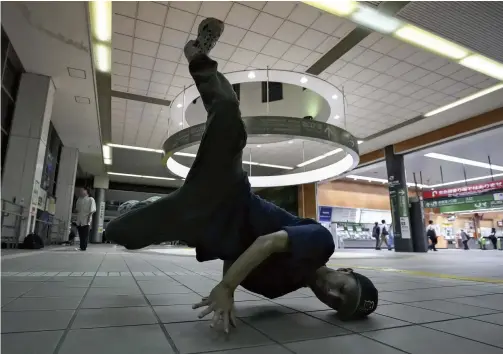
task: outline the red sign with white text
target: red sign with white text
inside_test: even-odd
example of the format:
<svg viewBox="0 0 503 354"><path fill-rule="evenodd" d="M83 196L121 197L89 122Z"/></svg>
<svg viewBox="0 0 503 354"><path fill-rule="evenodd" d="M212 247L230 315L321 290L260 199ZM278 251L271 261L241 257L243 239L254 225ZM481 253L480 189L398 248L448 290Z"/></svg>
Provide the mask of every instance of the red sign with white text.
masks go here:
<svg viewBox="0 0 503 354"><path fill-rule="evenodd" d="M498 181L492 181L480 184L465 186L448 188L444 189L435 190L427 191L423 191L423 199L431 199L451 197L466 196L481 194L492 191L499 190L503 189L503 180Z"/></svg>

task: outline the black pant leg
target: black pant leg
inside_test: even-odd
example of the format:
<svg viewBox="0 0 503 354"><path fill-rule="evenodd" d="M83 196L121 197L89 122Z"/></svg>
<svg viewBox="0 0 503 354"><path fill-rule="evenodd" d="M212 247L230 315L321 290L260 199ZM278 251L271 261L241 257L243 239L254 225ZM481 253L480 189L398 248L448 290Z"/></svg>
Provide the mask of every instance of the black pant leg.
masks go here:
<svg viewBox="0 0 503 354"><path fill-rule="evenodd" d="M89 225L85 225L80 227L79 228L80 248L80 249L85 251L87 248L88 243L90 226Z"/></svg>

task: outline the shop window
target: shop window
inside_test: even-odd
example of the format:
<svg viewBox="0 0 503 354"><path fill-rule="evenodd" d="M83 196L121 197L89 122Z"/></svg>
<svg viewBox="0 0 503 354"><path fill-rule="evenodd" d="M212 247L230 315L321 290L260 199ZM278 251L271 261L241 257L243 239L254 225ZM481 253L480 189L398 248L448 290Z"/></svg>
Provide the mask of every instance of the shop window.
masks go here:
<svg viewBox="0 0 503 354"><path fill-rule="evenodd" d="M266 101L273 102L278 101L283 99L283 87L282 83L276 82L269 82L269 100L267 100L267 82L262 82L262 101L263 103L268 102Z"/></svg>

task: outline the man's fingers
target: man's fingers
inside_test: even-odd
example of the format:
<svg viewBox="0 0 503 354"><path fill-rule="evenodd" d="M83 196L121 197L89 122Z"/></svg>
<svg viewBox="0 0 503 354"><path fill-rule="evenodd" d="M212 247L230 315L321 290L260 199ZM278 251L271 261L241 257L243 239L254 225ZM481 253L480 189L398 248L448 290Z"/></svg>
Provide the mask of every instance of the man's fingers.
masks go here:
<svg viewBox="0 0 503 354"><path fill-rule="evenodd" d="M217 325L221 318L221 312L219 311L215 311L212 321L212 323L210 325L211 328L215 327Z"/></svg>
<svg viewBox="0 0 503 354"><path fill-rule="evenodd" d="M192 308L195 309L205 306L208 306L210 304L210 300L208 298L204 298L198 303L193 305Z"/></svg>
<svg viewBox="0 0 503 354"><path fill-rule="evenodd" d="M214 305L212 304L209 306L198 315L198 319L199 317L200 319L205 317L206 316L214 310Z"/></svg>
<svg viewBox="0 0 503 354"><path fill-rule="evenodd" d="M237 327L237 320L233 309L230 313L230 321L231 325L235 328Z"/></svg>
<svg viewBox="0 0 503 354"><path fill-rule="evenodd" d="M227 334L229 333L229 312L225 311L223 315L224 332Z"/></svg>

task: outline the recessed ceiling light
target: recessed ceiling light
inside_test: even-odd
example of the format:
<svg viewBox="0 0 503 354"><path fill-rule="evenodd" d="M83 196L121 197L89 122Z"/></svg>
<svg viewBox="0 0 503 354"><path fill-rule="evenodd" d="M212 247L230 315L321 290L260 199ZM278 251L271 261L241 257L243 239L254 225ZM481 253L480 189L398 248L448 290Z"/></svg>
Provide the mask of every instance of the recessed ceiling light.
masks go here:
<svg viewBox="0 0 503 354"><path fill-rule="evenodd" d="M335 119L339 119L341 117L339 115L335 115L333 118Z"/></svg>
<svg viewBox="0 0 503 354"><path fill-rule="evenodd" d="M104 164L107 165L112 165L112 159L110 158L104 158Z"/></svg>
<svg viewBox="0 0 503 354"><path fill-rule="evenodd" d="M260 148L261 148L261 145L258 145L255 147Z"/></svg>
<svg viewBox="0 0 503 354"><path fill-rule="evenodd" d="M256 77L255 72L252 71L248 73L248 78L250 79L254 79Z"/></svg>
<svg viewBox="0 0 503 354"><path fill-rule="evenodd" d="M361 144L365 141L360 140L357 141L358 144Z"/></svg>
<svg viewBox="0 0 503 354"><path fill-rule="evenodd" d="M106 159L111 159L112 157L112 150L110 146L106 145L105 144L102 148L103 154L103 158Z"/></svg>
<svg viewBox="0 0 503 354"><path fill-rule="evenodd" d="M338 98L338 97L335 93L333 96L332 94L332 99L334 99L334 100Z"/></svg>
<svg viewBox="0 0 503 354"><path fill-rule="evenodd" d="M300 80L301 83L303 84L308 82L308 80L304 75Z"/></svg>
<svg viewBox="0 0 503 354"><path fill-rule="evenodd" d="M181 108L184 106L180 103L178 103L177 106L177 108Z"/></svg>
<svg viewBox="0 0 503 354"><path fill-rule="evenodd" d="M183 122L181 122L180 121L179 126L182 126L183 124Z"/></svg>

